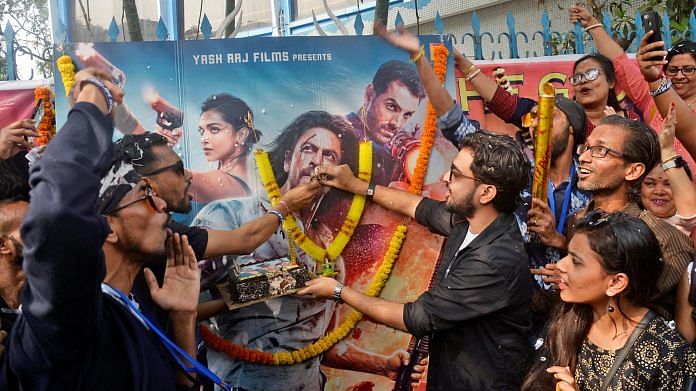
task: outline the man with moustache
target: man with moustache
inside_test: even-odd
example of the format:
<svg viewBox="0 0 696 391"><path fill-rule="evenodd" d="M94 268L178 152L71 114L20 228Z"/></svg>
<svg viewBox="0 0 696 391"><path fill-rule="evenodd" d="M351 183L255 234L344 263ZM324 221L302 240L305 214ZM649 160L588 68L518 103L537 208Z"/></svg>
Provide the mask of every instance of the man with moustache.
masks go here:
<svg viewBox="0 0 696 391"><path fill-rule="evenodd" d="M193 385L188 374L176 367L173 355L162 338L155 333L155 325L148 323L129 297L133 279L149 258L168 253L168 268L161 288L148 274L152 296L161 307L171 311L173 342L190 355L195 351L194 332L199 285L199 276L195 258L185 238L175 234L165 249L169 216L164 211L166 203L154 193L146 180L136 173L131 162L112 159L112 107L122 100L123 93L109 81L110 76L90 69L77 73L74 93L77 102L70 112L66 123L47 148L42 158L31 167L32 200L21 227L21 236L24 242L24 268L26 284L20 295L22 311L13 328L6 358L20 388L35 390L172 390ZM189 364L194 362L181 355Z"/></svg>
<svg viewBox="0 0 696 391"><path fill-rule="evenodd" d="M599 209L609 213L621 211L645 221L660 242L662 258L665 264L661 276L656 276L659 296L655 298L656 312L667 320L673 319L675 294L677 286L689 263L696 253L690 239L676 228L647 211L642 211L637 204L640 194L640 184L651 168L660 161L660 147L657 135L648 125L616 115L605 117L587 139L586 143L578 147L579 158L578 187L592 194L592 202L585 208L577 212L569 221L568 237L573 234L573 225L577 218L592 210Z"/></svg>
<svg viewBox="0 0 696 391"><path fill-rule="evenodd" d="M397 155L403 141L403 137L395 137L403 132L404 127L414 114L425 95L423 87L413 66L399 60L391 60L381 65L374 76L372 82L365 88L363 104L357 113L352 112L346 115L346 119L354 128L356 138L373 141L373 173L376 183L387 185L393 181L402 180L402 163Z"/></svg>
<svg viewBox="0 0 696 391"><path fill-rule="evenodd" d="M520 193L529 181L529 161L511 137L479 132L462 137L461 149L443 178L449 190L447 201L437 201L400 190L377 185L372 196L367 192L373 185L356 178L347 166L321 166L317 173L327 176L322 183L356 194L364 194L381 206L413 218L434 232L448 237L435 278L434 286L413 302L404 304L366 296L330 278L320 277L307 283L308 287L297 293L346 303L375 321L419 337L429 335L430 356L427 385L429 390L508 390L519 389L526 367L525 362L530 350L527 333L531 326L530 310L532 289L523 240L513 214L520 199Z"/></svg>
<svg viewBox="0 0 696 391"><path fill-rule="evenodd" d="M526 242L530 260L529 264L534 273L541 274L545 265L554 263L559 260L566 245L564 233L568 216L587 205L590 195L577 187L577 163L576 146L583 144L586 136L587 120L584 110L578 103L559 95L556 99L556 108L553 120L549 196L547 200L531 199L531 179L523 194L523 201L515 212L521 230ZM419 39L405 31L401 34L388 33L382 28L380 35L396 47L408 51L415 60L416 66L429 100L439 117L438 125L444 136L457 146L463 136L480 130L480 123L467 118L460 104L453 99L439 81L427 59L419 55L421 48ZM522 129L515 134L515 139L524 150L529 159L533 164L534 154L529 141L538 124L537 116L538 104L534 100L511 94L488 77L473 77L469 82L487 103L487 107L495 114L505 121ZM454 54L455 64L463 74L473 75L477 71L474 65L455 49ZM529 233L537 234L539 241L531 241ZM531 117L529 122L523 124L524 115ZM537 282L544 286L540 277Z"/></svg>
<svg viewBox="0 0 696 391"><path fill-rule="evenodd" d="M168 140L160 134L150 132L126 135L114 144L115 155L133 161L136 172L146 178L155 192L167 203L166 212L187 213L191 210L191 196L189 192L192 176L191 172L185 168L182 160L168 144ZM171 230L182 235L186 235L197 259L207 261L202 265L202 286L208 287L223 278L226 272L224 256L228 255L249 254L272 235L277 229L280 223L278 218L272 214L265 214L234 229L225 230L207 229L195 225L190 227L172 220L168 226ZM283 214L303 209L313 201L321 186L317 181L297 186L283 194L280 210ZM136 279L133 291L139 296L141 302L150 308L159 320L166 321L167 315L161 312L150 300L148 287L142 272ZM161 280L165 265L162 259L153 261L150 266L159 280ZM221 310L225 307L222 302L217 302L215 307L206 307L205 311Z"/></svg>

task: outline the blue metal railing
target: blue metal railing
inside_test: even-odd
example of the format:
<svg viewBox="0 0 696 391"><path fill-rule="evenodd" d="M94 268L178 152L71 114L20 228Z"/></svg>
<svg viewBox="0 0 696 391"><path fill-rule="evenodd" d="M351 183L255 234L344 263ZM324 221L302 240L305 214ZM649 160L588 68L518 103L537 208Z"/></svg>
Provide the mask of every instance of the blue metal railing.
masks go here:
<svg viewBox="0 0 696 391"><path fill-rule="evenodd" d="M502 50L495 51L490 47L507 44L507 57L512 59L554 55L559 54L583 54L596 51L589 35L577 23L571 31L552 31L548 12L544 11L540 19L540 29L532 32L517 31L516 22L512 13L508 12L506 20L507 31L498 34L497 40L491 32L482 32L478 14L474 12L472 16L472 31L462 35L460 40L455 35L445 33L446 29L438 12L434 22L436 32L457 44L470 40L473 45L475 59L479 60L501 58L505 58ZM669 16L665 11L662 16L662 36L668 49L677 41L681 39L696 40L696 14L692 11L688 27L684 32L670 29ZM604 27L609 34L630 41L629 52L635 52L644 35L640 12L636 13L634 20L635 30L627 33L625 37L620 32L611 30L611 15L606 11L603 16ZM7 73L9 81L17 79L16 64L16 57L20 48L17 44L12 26L8 22L0 40L4 40L7 53ZM160 17L156 31L157 40L171 39L166 23ZM357 35L362 35L364 24L360 11L350 15ZM200 26L202 39L210 39L212 35L212 27L206 14ZM121 31L114 17L108 29L108 35L111 42L116 42ZM403 25L403 18L398 11L395 20L395 25ZM522 56L519 44L520 39L527 48ZM490 56L484 56L484 49L489 50Z"/></svg>

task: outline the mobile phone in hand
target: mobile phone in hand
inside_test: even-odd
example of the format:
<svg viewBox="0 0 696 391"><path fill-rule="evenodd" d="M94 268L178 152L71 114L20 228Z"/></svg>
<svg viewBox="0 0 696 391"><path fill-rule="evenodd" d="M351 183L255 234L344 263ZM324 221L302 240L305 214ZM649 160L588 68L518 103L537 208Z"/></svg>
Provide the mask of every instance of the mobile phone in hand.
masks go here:
<svg viewBox="0 0 696 391"><path fill-rule="evenodd" d="M655 10L644 13L641 17L643 28L646 35L649 31L653 31L653 33L648 40L648 44L660 41L662 40L661 33L661 24L659 15Z"/></svg>
<svg viewBox="0 0 696 391"><path fill-rule="evenodd" d="M43 115L43 98L39 98L35 105L30 118L37 123L40 122L41 119Z"/></svg>

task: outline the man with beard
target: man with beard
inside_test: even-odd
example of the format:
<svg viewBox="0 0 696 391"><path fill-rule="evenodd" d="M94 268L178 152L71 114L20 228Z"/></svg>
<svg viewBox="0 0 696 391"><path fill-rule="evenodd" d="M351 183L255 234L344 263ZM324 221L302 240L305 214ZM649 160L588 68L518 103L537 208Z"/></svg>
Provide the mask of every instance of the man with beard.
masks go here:
<svg viewBox="0 0 696 391"><path fill-rule="evenodd" d="M198 365L195 372L185 366L197 364L189 357L195 350L194 331L200 279L195 257L185 237L174 234L165 248L169 218L165 202L154 193L149 183L134 171L132 162L112 159L112 109L124 94L109 81L110 75L89 69L78 72L73 93L77 102L70 112L66 123L47 148L42 158L31 167L32 200L21 227L21 234L25 247L24 269L26 284L20 295L22 311L13 328L6 359L21 389L42 390L173 390L180 386L188 387L193 384L188 372L207 373ZM149 258L162 256L166 251L168 266L162 286L158 285L151 273L146 273L153 298L161 307L171 312L173 342L161 337L155 324L148 321L130 295L133 280ZM178 368L175 359L186 361Z"/></svg>
<svg viewBox="0 0 696 391"><path fill-rule="evenodd" d="M346 303L375 321L420 337L429 335L430 356L427 386L433 390L506 390L519 389L526 367L525 362L530 352L527 333L531 326L530 310L532 289L523 240L513 214L520 199L520 193L529 181L529 161L511 137L479 132L462 137L460 151L443 179L448 187L448 201L437 201L400 190L367 183L355 177L347 166L321 166L317 174L326 176L322 183L357 194L364 194L381 206L413 218L434 232L448 237L432 287L413 302L404 304L367 296L330 278L321 277L307 283L308 287L297 293Z"/></svg>
<svg viewBox="0 0 696 391"><path fill-rule="evenodd" d="M592 202L585 208L576 213L569 221L568 236L572 235L574 222L585 213L597 209L610 213L620 211L641 219L649 226L659 241L664 268L661 276L656 276L659 295L654 298L656 312L667 320L673 319L676 288L689 263L696 253L690 239L676 228L648 211L642 211L637 204L640 194L640 184L651 168L660 161L660 147L657 135L649 126L641 122L627 119L616 115L605 117L588 138L586 144L578 147L579 157L578 187L592 194Z"/></svg>
<svg viewBox="0 0 696 391"><path fill-rule="evenodd" d="M189 193L192 176L190 171L184 168L183 161L168 144L168 140L160 134L148 132L143 134L125 136L115 143L115 156L133 161L136 172L147 179L153 190L167 203L165 212L188 213L191 209L191 197ZM194 225L190 227L172 220L169 225L171 231L187 236L198 260L208 260L202 270L202 283L204 287L217 283L227 272L222 258L227 255L249 254L272 235L278 229L280 222L274 214L265 214L232 230L205 229ZM297 186L283 194L280 213L285 214L302 209L312 202L321 187L318 181ZM135 280L133 291L139 298L141 303L147 306L161 323L166 323L168 315L152 303L144 276L141 272ZM151 267L160 282L164 272L165 265L163 260L152 259ZM225 308L221 300L201 308L202 312L217 311Z"/></svg>
<svg viewBox="0 0 696 391"><path fill-rule="evenodd" d="M349 113L345 118L353 127L357 138L373 141L373 173L376 183L387 185L393 181L402 180L402 163L399 159L399 150L404 140L402 132L404 127L414 114L425 95L423 87L413 66L401 61L391 60L381 65L374 76L372 82L365 88L363 104L357 113Z"/></svg>
<svg viewBox="0 0 696 391"><path fill-rule="evenodd" d="M578 103L559 95L556 99L556 108L553 119L551 163L548 200L542 200L531 197L531 179L524 193L522 202L515 213L527 246L530 259L529 265L536 274L543 274L545 266L559 260L566 245L565 234L565 225L568 216L587 205L589 201L589 194L577 188L577 163L576 146L583 144L586 136L587 120L585 112ZM464 135L480 130L480 125L477 121L469 120L464 113L460 104L453 99L439 81L427 59L419 55L421 46L418 38L405 31L401 34L387 33L383 28L380 33L384 39L401 49L408 51L415 60L416 66L430 101L439 117L438 124L444 136L457 146ZM486 102L489 109L503 120L520 128L514 137L533 164L534 158L530 140L538 124L537 116L538 104L533 100L512 94L487 77L466 78ZM464 75L475 76L480 72L462 54L454 50L455 64ZM529 232L537 235L538 241L530 240ZM544 287L543 281L540 277L538 281ZM526 124L522 118L528 116Z"/></svg>

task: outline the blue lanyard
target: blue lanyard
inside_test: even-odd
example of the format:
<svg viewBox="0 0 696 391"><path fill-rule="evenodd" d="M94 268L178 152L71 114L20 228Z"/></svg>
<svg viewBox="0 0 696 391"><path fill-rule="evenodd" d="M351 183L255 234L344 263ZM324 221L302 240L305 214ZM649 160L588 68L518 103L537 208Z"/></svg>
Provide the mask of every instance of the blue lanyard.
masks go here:
<svg viewBox="0 0 696 391"><path fill-rule="evenodd" d="M573 183L576 170L574 161L572 161L569 176L569 181L565 191L560 218L556 219L556 228L558 233L564 234L565 223L569 210L568 210L571 197ZM555 218L556 211L555 204L554 187L550 179L548 182L548 201L550 209Z"/></svg>
<svg viewBox="0 0 696 391"><path fill-rule="evenodd" d="M122 292L106 284L101 283L102 291L112 296L117 295L120 300L129 308L131 313L143 324L157 335L181 369L185 372L194 372L207 378L224 389L229 391L230 387L227 383L223 381L206 367L198 362L185 351L167 337L158 327L142 314L132 301ZM178 355L183 356L186 360L194 366L188 368Z"/></svg>

